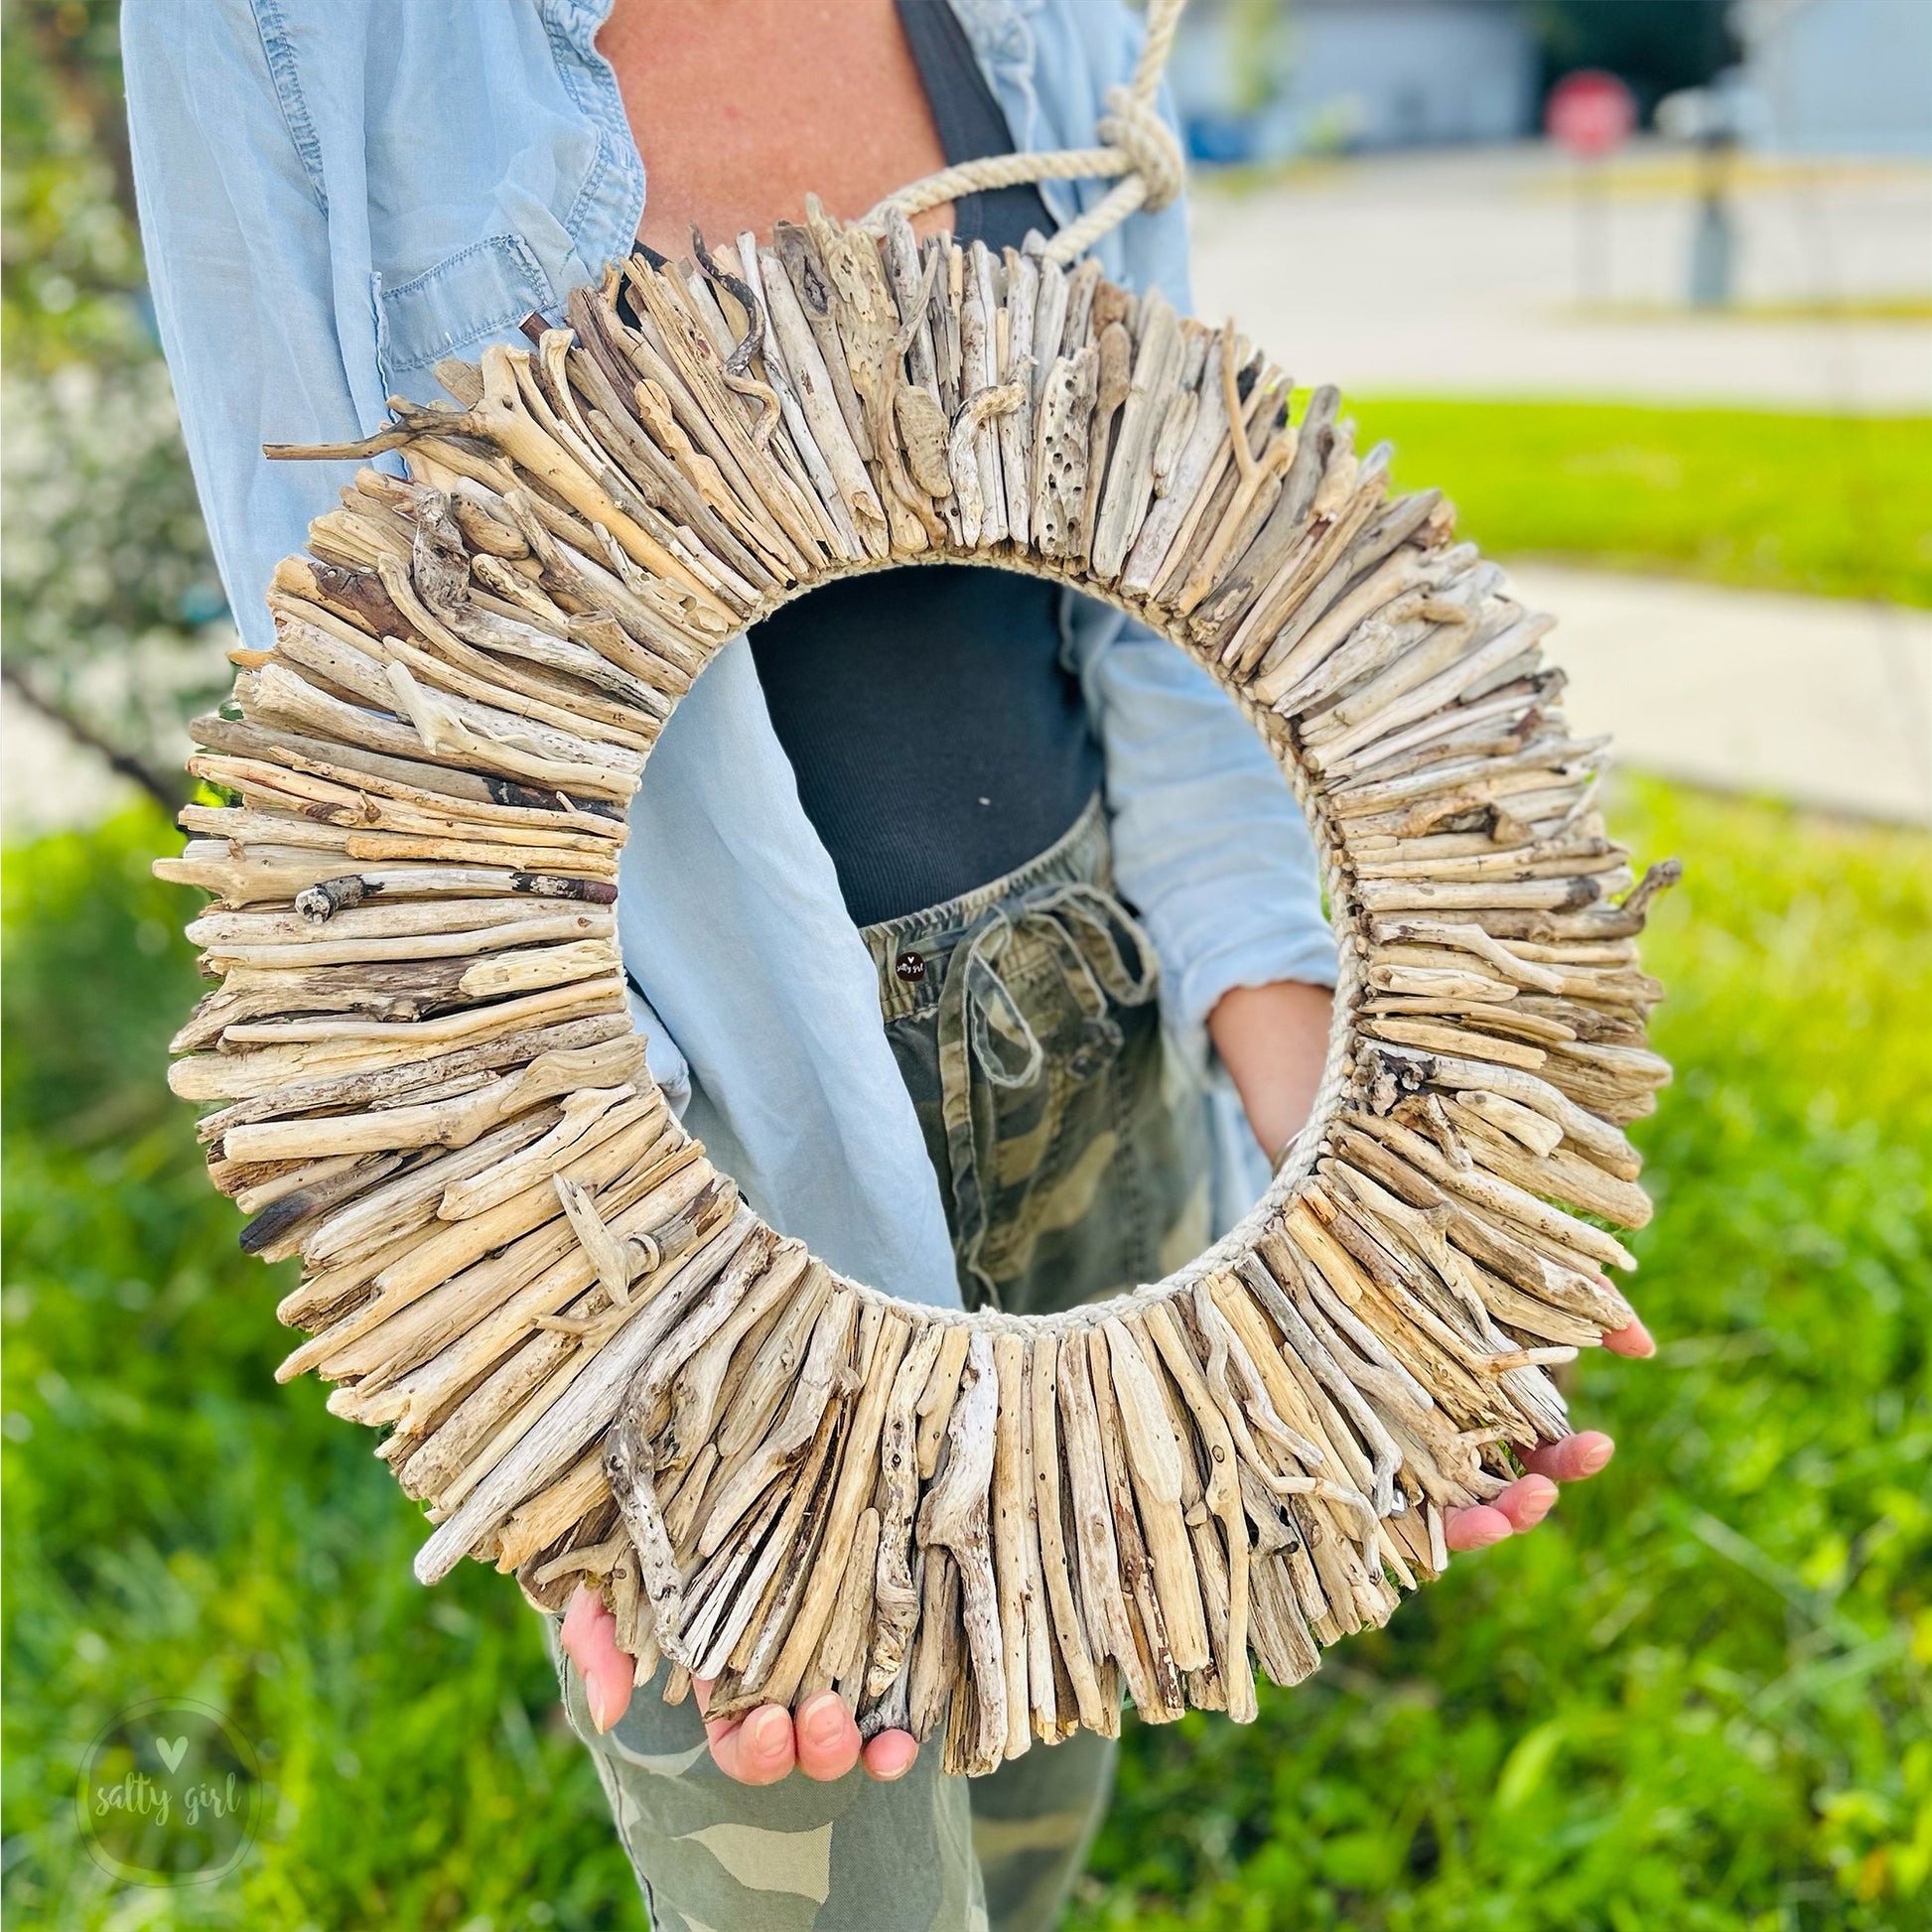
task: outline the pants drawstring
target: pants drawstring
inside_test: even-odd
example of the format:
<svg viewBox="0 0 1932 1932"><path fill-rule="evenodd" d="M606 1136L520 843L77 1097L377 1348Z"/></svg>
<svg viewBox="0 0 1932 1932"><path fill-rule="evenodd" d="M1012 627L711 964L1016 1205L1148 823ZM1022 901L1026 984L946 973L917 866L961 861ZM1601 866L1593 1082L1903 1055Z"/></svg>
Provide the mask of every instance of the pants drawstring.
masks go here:
<svg viewBox="0 0 1932 1932"><path fill-rule="evenodd" d="M1106 1017L1109 1002L1137 1007L1155 996L1159 966L1148 935L1111 894L1090 883L1075 881L1026 889L988 909L966 932L950 956L937 1005L938 1066L961 1268L973 1279L986 1306L998 1306L997 1289L979 1257L989 1228L982 1167L992 1156L992 1145L982 1146L972 1098L975 1069L990 1086L1011 1090L1030 1087L1043 1075L1043 1046L1003 974L1004 963L1022 936L1034 936L1051 948L1065 970L1067 983L1087 1013L1090 1037L1075 1054L1076 1070L1096 1071L1119 1045L1119 1027Z"/></svg>

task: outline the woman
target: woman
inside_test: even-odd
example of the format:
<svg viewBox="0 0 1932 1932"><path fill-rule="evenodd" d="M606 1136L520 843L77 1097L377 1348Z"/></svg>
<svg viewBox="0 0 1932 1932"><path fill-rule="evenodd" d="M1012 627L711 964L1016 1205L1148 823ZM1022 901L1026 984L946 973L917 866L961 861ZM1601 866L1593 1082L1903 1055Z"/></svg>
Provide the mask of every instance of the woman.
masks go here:
<svg viewBox="0 0 1932 1932"><path fill-rule="evenodd" d="M1110 612L1016 575L928 567L860 580L804 599L720 655L666 729L635 806L619 915L653 1069L717 1159L772 1220L854 1275L929 1300L987 1299L1031 1312L1155 1277L1208 1237L1206 1036L1239 1095L1255 1154L1278 1152L1305 1118L1326 1044L1330 956L1306 828L1254 733L1182 653ZM844 217L946 163L1001 149L1089 145L1104 92L1132 71L1136 28L1114 0L852 0L812 10L792 0L416 0L405 8L332 0L130 0L124 24L132 134L157 310L218 560L248 641L268 641L260 591L342 479L330 466L265 466L261 442L343 440L378 426L387 394L434 395L433 362L505 338L639 239L669 255L797 215L809 191ZM1106 1797L1112 1746L1086 1732L965 1791L898 1731L865 1745L836 1696L701 1729L692 1709L638 1699L607 1613L580 1594L562 1626L563 1685L661 1927L1049 1925ZM1008 247L1067 222L1105 184L1051 184L972 198L921 221ZM1449 1528L1464 1549L1534 1526L1564 1478L1601 1467L1609 1441L1585 1435L1537 1452L1532 1473ZM1112 277L1185 301L1184 222L1173 207L1137 216L1099 249Z"/></svg>

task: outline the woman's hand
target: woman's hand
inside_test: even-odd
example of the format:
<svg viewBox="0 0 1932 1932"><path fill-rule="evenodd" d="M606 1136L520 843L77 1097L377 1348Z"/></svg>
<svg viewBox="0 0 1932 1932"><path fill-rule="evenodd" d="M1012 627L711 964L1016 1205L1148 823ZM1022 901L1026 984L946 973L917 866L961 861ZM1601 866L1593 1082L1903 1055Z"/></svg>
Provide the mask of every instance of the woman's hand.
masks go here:
<svg viewBox="0 0 1932 1932"><path fill-rule="evenodd" d="M906 1730L886 1730L863 1745L857 1725L841 1698L829 1690L807 1701L795 1715L778 1705L762 1706L739 1720L706 1721L711 1756L726 1775L749 1786L775 1783L796 1768L817 1781L841 1778L860 1762L876 1781L893 1781L909 1769L917 1753L917 1742ZM600 1732L609 1730L628 1709L634 1672L633 1660L617 1646L615 1617L596 1594L580 1585L567 1609L560 1642L583 1679L592 1722ZM701 1681L693 1683L701 1712L707 1707L711 1684Z"/></svg>
<svg viewBox="0 0 1932 1932"><path fill-rule="evenodd" d="M1445 1540L1450 1551L1474 1551L1536 1528L1558 1500L1560 1483L1587 1479L1607 1465L1614 1452L1613 1439L1599 1431L1587 1431L1517 1453L1528 1473L1508 1485L1491 1502L1449 1511L1445 1523ZM1633 1320L1626 1328L1603 1336L1603 1346L1631 1359L1653 1356L1656 1344L1640 1320Z"/></svg>
<svg viewBox="0 0 1932 1932"><path fill-rule="evenodd" d="M1218 1001L1207 1021L1213 1043L1234 1082L1257 1140L1274 1161L1309 1118L1320 1081L1333 1015L1329 988L1285 980L1263 986L1233 988ZM1473 1551L1534 1528L1558 1501L1558 1483L1587 1479L1606 1466L1615 1449L1609 1436L1592 1430L1518 1453L1528 1473L1508 1485L1489 1503L1450 1511L1445 1523L1445 1538L1450 1550ZM1656 1345L1640 1320L1603 1338L1604 1347L1627 1357L1649 1357Z"/></svg>

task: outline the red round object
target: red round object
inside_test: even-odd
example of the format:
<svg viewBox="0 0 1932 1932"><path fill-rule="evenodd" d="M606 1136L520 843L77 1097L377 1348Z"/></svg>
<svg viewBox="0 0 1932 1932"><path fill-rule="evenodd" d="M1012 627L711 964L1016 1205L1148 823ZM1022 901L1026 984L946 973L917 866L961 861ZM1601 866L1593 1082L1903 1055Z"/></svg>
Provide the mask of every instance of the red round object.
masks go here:
<svg viewBox="0 0 1932 1932"><path fill-rule="evenodd" d="M1608 154L1628 138L1636 124L1636 102L1630 89L1617 75L1596 69L1571 71L1555 84L1546 100L1544 122L1549 136L1580 156L1594 157Z"/></svg>

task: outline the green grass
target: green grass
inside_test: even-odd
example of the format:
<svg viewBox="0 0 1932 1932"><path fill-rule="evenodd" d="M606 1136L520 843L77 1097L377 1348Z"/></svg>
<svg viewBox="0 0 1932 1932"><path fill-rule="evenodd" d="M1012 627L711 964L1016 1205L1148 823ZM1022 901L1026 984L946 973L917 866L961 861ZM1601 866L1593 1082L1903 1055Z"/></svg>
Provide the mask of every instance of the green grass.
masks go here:
<svg viewBox="0 0 1932 1932"><path fill-rule="evenodd" d="M1674 572L1726 584L1932 606L1932 416L1878 418L1569 402L1370 399L1353 400L1363 446L1385 436L1397 446L1397 480L1408 487L1441 483L1458 503L1460 529L1497 555L1543 554L1616 568Z"/></svg>
<svg viewBox="0 0 1932 1932"><path fill-rule="evenodd" d="M1681 1077L1644 1133L1660 1214L1640 1240L1642 1306L1666 1346L1652 1365L1590 1359L1575 1391L1578 1415L1619 1435L1619 1460L1530 1541L1459 1563L1380 1635L1344 1645L1311 1686L1268 1698L1252 1730L1201 1720L1130 1734L1118 1803L1075 1917L1081 1926L1520 1932L1899 1932L1923 1925L1932 1888L1932 852L1924 841L1648 785L1626 799L1621 825L1643 854L1681 853L1691 882L1663 906L1647 958L1673 989L1658 1030ZM189 1118L159 1083L164 1041L197 986L178 929L194 897L145 878L161 825L142 816L8 854L5 1097L6 1912L15 1927L639 1927L642 1916L586 1757L560 1728L535 1623L507 1583L473 1567L427 1594L407 1570L421 1527L358 1432L326 1416L315 1386L275 1387L277 1276L237 1256L233 1212L201 1177ZM213 1887L117 1893L76 1840L71 1778L89 1736L137 1698L187 1695L225 1707L258 1747L272 1791L260 1843L240 1874Z"/></svg>

